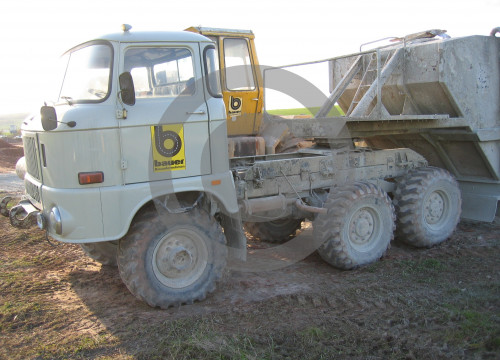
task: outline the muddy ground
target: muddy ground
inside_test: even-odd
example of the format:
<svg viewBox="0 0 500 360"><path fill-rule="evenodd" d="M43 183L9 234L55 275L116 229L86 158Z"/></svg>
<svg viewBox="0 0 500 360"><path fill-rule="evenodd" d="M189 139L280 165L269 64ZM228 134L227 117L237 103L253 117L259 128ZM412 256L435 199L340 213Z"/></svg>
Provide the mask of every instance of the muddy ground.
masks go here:
<svg viewBox="0 0 500 360"><path fill-rule="evenodd" d="M500 359L500 225L462 221L453 236L446 242L430 249L413 249L395 241L380 262L352 271L339 271L325 264L316 253L284 269L267 272L243 273L226 271L215 292L202 302L167 310L153 309L133 297L122 283L116 268L102 266L84 255L77 245L49 243L40 230L16 230L9 226L7 218L0 217L0 359L288 359ZM250 239L250 252L269 245ZM310 225L304 224L304 237L310 236Z"/></svg>
<svg viewBox="0 0 500 360"><path fill-rule="evenodd" d="M7 138L0 138L0 173L6 173L15 171L15 165L18 159L24 155L24 152L22 147L22 143L21 139Z"/></svg>

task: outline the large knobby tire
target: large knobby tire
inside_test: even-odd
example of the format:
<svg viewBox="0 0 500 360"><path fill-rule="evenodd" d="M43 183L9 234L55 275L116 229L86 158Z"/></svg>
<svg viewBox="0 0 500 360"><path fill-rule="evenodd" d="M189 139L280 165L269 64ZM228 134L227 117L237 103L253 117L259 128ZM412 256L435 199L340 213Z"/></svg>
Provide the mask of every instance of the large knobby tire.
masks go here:
<svg viewBox="0 0 500 360"><path fill-rule="evenodd" d="M250 233L255 238L259 240L277 244L285 242L295 235L296 231L301 228L302 219L285 218L268 222L246 222L244 225L244 229Z"/></svg>
<svg viewBox="0 0 500 360"><path fill-rule="evenodd" d="M123 281L132 294L154 307L166 308L183 304L191 304L195 301L204 299L208 293L215 289L215 283L221 276L226 263L227 249L225 245L225 238L221 227L214 218L201 209L194 209L185 213L160 215L155 212L150 212L143 215L134 223L126 236L120 240L118 252L118 264L121 277Z"/></svg>
<svg viewBox="0 0 500 360"><path fill-rule="evenodd" d="M318 249L319 255L327 262L333 266L342 269L351 269L377 261L384 255L392 240L395 226L395 219L394 208L390 199L385 191L370 183L356 182L331 189L324 207L328 209L328 213L318 215L313 224L313 234L316 243L321 245Z"/></svg>
<svg viewBox="0 0 500 360"><path fill-rule="evenodd" d="M461 194L457 182L451 174L443 169L430 167L411 170L397 185L394 195L394 202L397 214L397 226L396 235L399 240L416 247L430 247L447 239L453 233L460 218L461 210Z"/></svg>
<svg viewBox="0 0 500 360"><path fill-rule="evenodd" d="M108 242L89 243L83 244L79 244L86 255L104 265L109 266L117 266L117 261L118 241L106 241Z"/></svg>

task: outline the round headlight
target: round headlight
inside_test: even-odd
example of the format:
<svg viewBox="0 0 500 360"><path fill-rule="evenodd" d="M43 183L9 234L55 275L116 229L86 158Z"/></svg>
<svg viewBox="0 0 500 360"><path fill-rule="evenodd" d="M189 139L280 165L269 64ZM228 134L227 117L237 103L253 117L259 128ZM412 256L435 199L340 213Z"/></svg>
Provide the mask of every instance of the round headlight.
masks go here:
<svg viewBox="0 0 500 360"><path fill-rule="evenodd" d="M57 207L53 207L50 212L49 219L49 221L51 228L56 234L61 235L62 233L62 221L59 209Z"/></svg>
<svg viewBox="0 0 500 360"><path fill-rule="evenodd" d="M17 161L15 169L16 171L17 176L22 180L24 180L26 172L26 161L24 156Z"/></svg>

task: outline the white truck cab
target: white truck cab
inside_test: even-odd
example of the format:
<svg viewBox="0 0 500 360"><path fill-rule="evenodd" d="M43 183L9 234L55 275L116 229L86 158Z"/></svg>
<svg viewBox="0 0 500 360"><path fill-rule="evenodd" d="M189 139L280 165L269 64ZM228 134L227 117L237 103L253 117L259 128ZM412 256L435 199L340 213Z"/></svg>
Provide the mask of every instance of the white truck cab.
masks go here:
<svg viewBox="0 0 500 360"><path fill-rule="evenodd" d="M237 217L239 211L233 177L229 167L225 108L220 88L218 58L213 41L201 35L190 32L174 32L134 33L125 25L122 33L104 36L77 46L64 53L64 74L58 98L52 106L43 106L39 114L27 120L22 129L25 158L23 177L27 194L18 205L8 209L9 197L2 199L0 206L2 214L10 217L12 225L19 227L32 226L36 217L38 226L58 241L81 244L85 253L104 264L119 265L121 277L132 293L152 306L166 307L202 299L213 289L225 266L227 253L226 240L221 224L227 223L226 234L233 233L237 248L244 249L246 244L240 221L223 221Z"/></svg>
<svg viewBox="0 0 500 360"><path fill-rule="evenodd" d="M227 213L238 213L233 182L227 156L226 116L217 76L217 59L212 41L200 35L188 32L133 33L127 30L122 33L107 36L76 46L64 54L66 68L58 99L53 107L43 107L40 116L35 116L23 127L26 167L25 181L29 200L39 211L39 226L46 228L51 236L60 241L78 243L118 240L126 234L132 220L142 207L153 199L166 194L198 191L210 193ZM134 86L133 92L123 86Z"/></svg>

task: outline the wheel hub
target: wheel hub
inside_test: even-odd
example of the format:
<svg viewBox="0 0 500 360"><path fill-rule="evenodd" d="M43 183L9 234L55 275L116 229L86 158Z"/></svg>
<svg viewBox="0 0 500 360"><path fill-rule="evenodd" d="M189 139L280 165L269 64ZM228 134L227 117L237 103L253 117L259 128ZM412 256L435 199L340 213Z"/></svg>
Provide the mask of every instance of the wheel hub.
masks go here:
<svg viewBox="0 0 500 360"><path fill-rule="evenodd" d="M441 218L444 212L444 200L442 196L437 192L433 192L427 199L424 206L425 212L425 218L428 223L432 224L436 224Z"/></svg>
<svg viewBox="0 0 500 360"><path fill-rule="evenodd" d="M193 263L193 255L190 250L185 248L179 245L177 248L171 249L169 253L165 254L160 261L159 267L161 272L163 270L168 272L171 268L173 270L182 271L188 269Z"/></svg>
<svg viewBox="0 0 500 360"><path fill-rule="evenodd" d="M193 231L181 230L168 234L158 242L153 255L153 270L158 280L167 286L175 288L181 288L189 285L195 281L203 272L207 264L208 255L206 246L201 237Z"/></svg>
<svg viewBox="0 0 500 360"><path fill-rule="evenodd" d="M374 219L371 213L365 209L362 209L355 213L352 219L350 227L350 236L352 241L357 244L362 245L368 243L374 231Z"/></svg>

